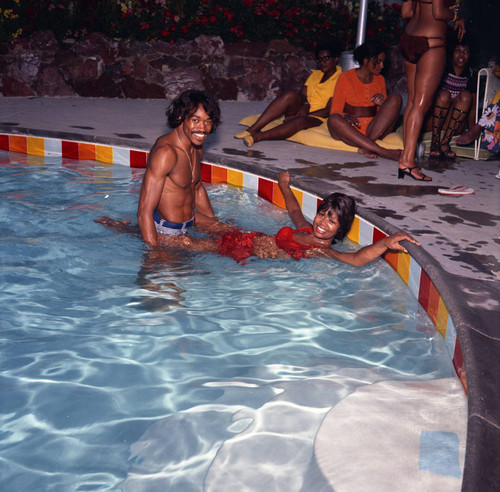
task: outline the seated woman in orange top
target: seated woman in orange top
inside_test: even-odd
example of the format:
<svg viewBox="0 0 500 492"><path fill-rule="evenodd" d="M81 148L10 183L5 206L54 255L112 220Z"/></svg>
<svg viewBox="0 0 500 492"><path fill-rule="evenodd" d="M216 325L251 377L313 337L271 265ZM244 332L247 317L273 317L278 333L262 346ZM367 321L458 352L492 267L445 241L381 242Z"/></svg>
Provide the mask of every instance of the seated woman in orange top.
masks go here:
<svg viewBox="0 0 500 492"><path fill-rule="evenodd" d="M332 137L354 147L358 147L358 152L370 158L382 157L398 161L401 154L401 150L391 150L383 148L376 143L377 139L383 138L392 131L400 112L402 101L401 96L394 94L387 96L385 80L380 73L383 68L386 56L384 49L379 43L372 41L360 45L354 52L354 57L361 67L341 73L336 86L330 112L330 116L327 123L329 131Z"/></svg>

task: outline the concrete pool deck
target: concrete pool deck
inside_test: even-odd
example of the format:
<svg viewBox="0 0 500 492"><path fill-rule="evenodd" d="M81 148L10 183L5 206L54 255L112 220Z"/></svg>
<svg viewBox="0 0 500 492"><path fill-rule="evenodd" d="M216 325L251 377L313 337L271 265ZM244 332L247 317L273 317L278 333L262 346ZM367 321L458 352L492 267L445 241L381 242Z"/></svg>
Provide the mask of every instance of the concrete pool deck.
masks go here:
<svg viewBox="0 0 500 492"><path fill-rule="evenodd" d="M310 147L290 142L262 142L249 149L232 135L244 129L237 123L245 116L261 112L266 103L221 102L223 124L216 133L210 136L205 147L205 160L276 179L280 170L289 170L293 176L293 184L302 189L323 196L334 191L346 192L355 198L365 217L380 227L402 229L410 233L420 241L422 253L419 263L433 274L433 280L442 295L446 297L448 309L453 318L461 344L466 366L469 400L468 443L463 490L498 490L500 486L500 471L496 465L500 454L500 390L496 380L500 357L500 254L500 179L495 178L499 170L500 161L474 161L466 158L451 162L423 160L422 165L433 181L429 183L397 179L396 163L383 159L368 159L356 153ZM85 99L81 98L1 98L0 103L0 133L20 134L100 143L148 150L158 136L168 131L165 118L166 100ZM475 194L466 196L445 196L437 193L438 188L449 187L456 184L465 184L475 190Z"/></svg>

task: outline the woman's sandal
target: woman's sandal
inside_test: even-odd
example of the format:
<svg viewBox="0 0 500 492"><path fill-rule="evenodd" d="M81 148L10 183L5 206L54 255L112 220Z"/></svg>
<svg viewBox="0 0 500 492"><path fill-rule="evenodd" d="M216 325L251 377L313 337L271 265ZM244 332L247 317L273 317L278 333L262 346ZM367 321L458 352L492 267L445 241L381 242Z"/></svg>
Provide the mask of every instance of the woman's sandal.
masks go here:
<svg viewBox="0 0 500 492"><path fill-rule="evenodd" d="M398 179L404 179L405 175L407 175L418 181L432 181L432 178L422 173L422 177L417 177L413 174L413 170L419 168L416 166L412 166L414 167L398 168Z"/></svg>
<svg viewBox="0 0 500 492"><path fill-rule="evenodd" d="M439 157L441 156L441 152L439 146L439 141L434 139L434 135L432 138L429 155L431 157Z"/></svg>
<svg viewBox="0 0 500 492"><path fill-rule="evenodd" d="M441 158L446 159L454 159L456 158L456 154L455 152L451 150L451 148L449 144L442 144L440 154Z"/></svg>

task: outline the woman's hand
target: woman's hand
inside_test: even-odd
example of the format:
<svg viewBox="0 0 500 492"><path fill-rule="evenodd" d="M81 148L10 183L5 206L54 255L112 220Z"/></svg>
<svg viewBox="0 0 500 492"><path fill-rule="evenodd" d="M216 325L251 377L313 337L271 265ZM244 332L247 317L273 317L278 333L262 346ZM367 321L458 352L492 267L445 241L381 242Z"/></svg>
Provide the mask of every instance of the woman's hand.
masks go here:
<svg viewBox="0 0 500 492"><path fill-rule="evenodd" d="M396 233L381 240L386 247L391 250L400 251L407 253L407 251L400 243L401 241L406 240L416 245L420 246L420 243L419 243L407 233L400 231Z"/></svg>
<svg viewBox="0 0 500 492"><path fill-rule="evenodd" d="M384 96L382 94L378 93L371 98L371 101L377 106L381 106L385 100Z"/></svg>
<svg viewBox="0 0 500 492"><path fill-rule="evenodd" d="M464 17L460 15L454 23L454 31L457 31L457 37L459 42L461 42L464 36L465 32L465 22Z"/></svg>
<svg viewBox="0 0 500 492"><path fill-rule="evenodd" d="M343 116L344 120L350 124L352 126L356 128L361 128L361 125L357 117L348 114L344 114Z"/></svg>

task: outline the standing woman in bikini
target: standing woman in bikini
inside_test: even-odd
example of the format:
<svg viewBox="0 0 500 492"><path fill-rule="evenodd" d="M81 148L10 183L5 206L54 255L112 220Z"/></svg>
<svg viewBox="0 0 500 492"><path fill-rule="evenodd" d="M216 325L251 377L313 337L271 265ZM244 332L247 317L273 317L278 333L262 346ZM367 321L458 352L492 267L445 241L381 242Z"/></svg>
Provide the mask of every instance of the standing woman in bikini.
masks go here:
<svg viewBox="0 0 500 492"><path fill-rule="evenodd" d="M403 0L402 5L402 16L409 21L400 41L400 47L403 58L408 88L408 102L403 115L403 130L404 150L399 162L398 177L403 179L406 174L417 180L430 182L432 178L425 176L415 164L415 153L418 140L425 114L431 106L434 95L440 83L446 60L446 42L447 22L455 23L454 29L458 31L458 39L462 40L465 30L464 18L458 13L459 4L451 5L445 0Z"/></svg>

